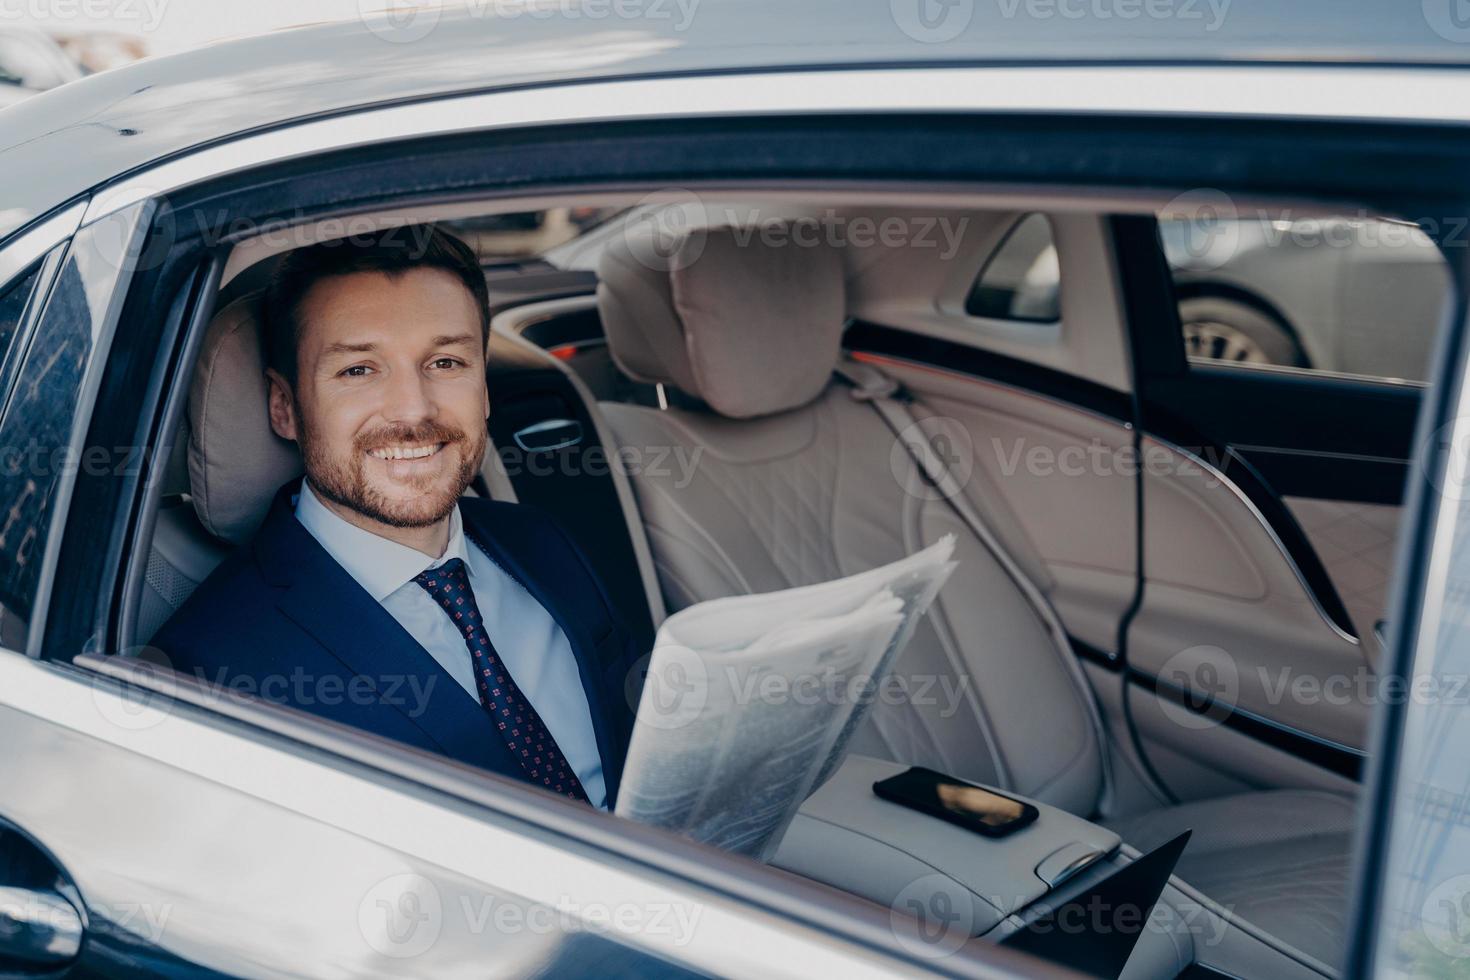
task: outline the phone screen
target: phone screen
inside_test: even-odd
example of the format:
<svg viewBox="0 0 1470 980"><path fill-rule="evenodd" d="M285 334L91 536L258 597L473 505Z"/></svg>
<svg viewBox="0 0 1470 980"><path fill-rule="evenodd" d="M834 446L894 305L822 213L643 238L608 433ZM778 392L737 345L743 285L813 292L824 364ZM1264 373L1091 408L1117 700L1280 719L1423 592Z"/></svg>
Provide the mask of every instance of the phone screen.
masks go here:
<svg viewBox="0 0 1470 980"><path fill-rule="evenodd" d="M874 792L882 798L949 821L989 836L1004 836L1034 821L1039 814L1034 806L922 767L913 767L904 772L874 784Z"/></svg>

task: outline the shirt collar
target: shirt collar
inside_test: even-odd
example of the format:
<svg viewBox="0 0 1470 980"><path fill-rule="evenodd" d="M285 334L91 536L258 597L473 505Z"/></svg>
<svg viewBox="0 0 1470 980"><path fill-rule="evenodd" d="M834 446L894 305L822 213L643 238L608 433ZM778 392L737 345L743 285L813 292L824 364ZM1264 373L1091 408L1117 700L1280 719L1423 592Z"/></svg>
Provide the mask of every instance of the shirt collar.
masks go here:
<svg viewBox="0 0 1470 980"><path fill-rule="evenodd" d="M308 481L303 479L295 511L296 518L323 547L376 601L381 602L427 569L437 568L454 558L460 558L473 578L475 566L470 562L459 507L455 506L450 516L449 539L443 556L437 559L361 528L345 520L323 504L311 488Z"/></svg>

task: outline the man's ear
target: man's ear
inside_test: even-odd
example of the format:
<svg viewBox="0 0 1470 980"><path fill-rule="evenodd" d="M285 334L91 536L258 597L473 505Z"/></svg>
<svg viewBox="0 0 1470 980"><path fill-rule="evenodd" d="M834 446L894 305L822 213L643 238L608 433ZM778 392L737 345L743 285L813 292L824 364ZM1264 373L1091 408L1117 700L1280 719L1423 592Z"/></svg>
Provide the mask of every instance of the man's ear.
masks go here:
<svg viewBox="0 0 1470 980"><path fill-rule="evenodd" d="M269 387L268 409L272 429L281 438L293 441L297 440L298 425L293 394L289 384L280 373L268 367L265 371Z"/></svg>

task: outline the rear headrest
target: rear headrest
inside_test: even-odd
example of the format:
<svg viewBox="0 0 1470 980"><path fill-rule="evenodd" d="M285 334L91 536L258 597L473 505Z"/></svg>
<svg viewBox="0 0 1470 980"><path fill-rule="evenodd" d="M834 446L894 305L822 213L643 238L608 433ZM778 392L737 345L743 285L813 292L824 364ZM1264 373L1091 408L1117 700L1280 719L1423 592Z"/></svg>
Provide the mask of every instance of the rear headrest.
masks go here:
<svg viewBox="0 0 1470 980"><path fill-rule="evenodd" d="M265 517L276 491L286 482L302 473L303 467L295 443L278 437L270 427L259 309L261 293L241 297L216 314L207 331L195 369L188 405L189 420L188 469L193 506L204 527L217 537L237 545L247 542Z"/></svg>
<svg viewBox="0 0 1470 980"><path fill-rule="evenodd" d="M653 230L645 227L617 237L605 248L599 264L598 305L611 356L626 375L647 383L668 383L701 400L723 416L746 419L796 408L816 398L828 384L838 359L845 318L844 278L841 257L833 247L787 235L771 235L771 228L702 227L687 232L669 253L660 255L653 247Z"/></svg>

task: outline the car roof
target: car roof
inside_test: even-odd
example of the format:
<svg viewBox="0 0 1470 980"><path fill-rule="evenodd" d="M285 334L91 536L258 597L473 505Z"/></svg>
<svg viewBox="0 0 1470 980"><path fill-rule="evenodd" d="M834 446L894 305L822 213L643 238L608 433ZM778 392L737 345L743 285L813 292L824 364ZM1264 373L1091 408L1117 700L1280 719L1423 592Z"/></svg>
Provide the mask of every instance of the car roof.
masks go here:
<svg viewBox="0 0 1470 980"><path fill-rule="evenodd" d="M1322 63L1464 64L1470 60L1470 31L1449 20L1448 0L1406 6L1363 0L988 0L473 0L468 8L405 22L378 18L317 25L216 44L90 76L4 109L0 119L0 171L10 176L0 203L0 240L97 184L189 148L283 123L379 104L543 82L790 68L993 64ZM1445 6L1443 25L1433 14Z"/></svg>

